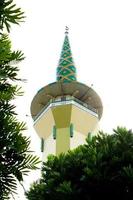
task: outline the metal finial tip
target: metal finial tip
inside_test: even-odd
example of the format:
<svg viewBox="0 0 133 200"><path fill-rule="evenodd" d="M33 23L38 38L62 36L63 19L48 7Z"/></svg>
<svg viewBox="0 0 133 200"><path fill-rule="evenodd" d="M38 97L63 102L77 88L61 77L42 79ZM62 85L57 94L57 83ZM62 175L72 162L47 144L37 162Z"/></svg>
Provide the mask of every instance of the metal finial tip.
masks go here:
<svg viewBox="0 0 133 200"><path fill-rule="evenodd" d="M67 25L65 28L65 34L68 34L69 32L68 33L69 29Z"/></svg>

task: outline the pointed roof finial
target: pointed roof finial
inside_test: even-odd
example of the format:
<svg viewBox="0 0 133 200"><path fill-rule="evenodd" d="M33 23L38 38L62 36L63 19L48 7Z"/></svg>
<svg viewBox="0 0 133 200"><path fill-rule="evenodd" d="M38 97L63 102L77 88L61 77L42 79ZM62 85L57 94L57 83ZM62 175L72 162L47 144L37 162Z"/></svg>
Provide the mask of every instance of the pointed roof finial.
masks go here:
<svg viewBox="0 0 133 200"><path fill-rule="evenodd" d="M69 31L69 27L67 25L65 28L65 34L66 34L70 33L67 31Z"/></svg>
<svg viewBox="0 0 133 200"><path fill-rule="evenodd" d="M68 82L76 81L76 70L72 55L70 46L69 42L68 33L69 28L66 25L65 33L65 37L62 49L60 58L59 63L57 69L57 81Z"/></svg>

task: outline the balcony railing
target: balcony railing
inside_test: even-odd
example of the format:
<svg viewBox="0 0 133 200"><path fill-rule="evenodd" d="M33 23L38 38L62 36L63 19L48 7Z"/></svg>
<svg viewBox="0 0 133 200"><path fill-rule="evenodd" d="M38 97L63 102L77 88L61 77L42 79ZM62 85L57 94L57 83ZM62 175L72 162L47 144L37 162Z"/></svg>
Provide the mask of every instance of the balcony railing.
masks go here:
<svg viewBox="0 0 133 200"><path fill-rule="evenodd" d="M52 107L60 105L71 104L71 103L76 104L77 102L77 106L79 104L82 110L83 107L83 110L89 111L93 112L91 113L98 117L98 111L90 105L87 105L89 104L83 102L76 98L71 96L63 96L65 97L61 97L56 99L52 99L48 102L46 106L44 106L42 110L34 117L34 121L36 121L39 117L40 119L41 114L45 112L44 111L46 112L50 107Z"/></svg>

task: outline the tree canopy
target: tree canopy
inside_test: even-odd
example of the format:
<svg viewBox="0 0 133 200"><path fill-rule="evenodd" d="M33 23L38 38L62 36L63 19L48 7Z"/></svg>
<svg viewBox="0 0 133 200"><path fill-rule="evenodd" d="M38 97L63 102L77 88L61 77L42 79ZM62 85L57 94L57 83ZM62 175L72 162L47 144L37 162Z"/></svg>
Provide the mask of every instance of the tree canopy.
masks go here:
<svg viewBox="0 0 133 200"><path fill-rule="evenodd" d="M95 200L100 199L104 200L111 199L116 199L129 200L133 199L133 131L118 127L112 134L106 134L102 132L95 136L87 138L87 143L83 145L72 151L70 151L66 154L62 154L57 157L52 155L48 157L48 161L43 164L42 170L42 174L41 179L34 183L32 185L30 189L26 194L27 198L30 200L35 200L37 199L42 200L46 199L53 200L70 200L74 199L79 200L83 199L86 200Z"/></svg>
<svg viewBox="0 0 133 200"><path fill-rule="evenodd" d="M0 30L4 30L5 27L9 33L10 32L11 26L11 24L18 24L23 21L24 16L24 12L20 9L22 8L17 7L13 0L0 0Z"/></svg>
<svg viewBox="0 0 133 200"><path fill-rule="evenodd" d="M39 159L31 153L30 148L30 140L25 136L21 133L26 129L25 122L19 122L17 118L17 113L15 112L15 108L14 99L18 96L23 95L20 86L19 88L16 82L22 80L18 76L19 68L18 63L24 59L24 54L20 51L13 51L12 48L11 42L9 38L8 33L10 30L12 24L18 24L23 18L23 13L19 7L18 9L12 0L1 0L0 3L0 199L8 199L10 194L16 192L17 186L17 182L18 180L21 184L23 180L23 176L28 174L29 170L37 169L37 164L39 163Z"/></svg>

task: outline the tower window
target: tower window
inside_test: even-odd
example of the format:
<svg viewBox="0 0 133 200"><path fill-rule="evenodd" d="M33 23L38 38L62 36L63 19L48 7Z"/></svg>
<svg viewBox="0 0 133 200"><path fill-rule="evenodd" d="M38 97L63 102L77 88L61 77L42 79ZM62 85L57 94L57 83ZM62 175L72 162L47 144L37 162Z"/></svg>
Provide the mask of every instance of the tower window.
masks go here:
<svg viewBox="0 0 133 200"><path fill-rule="evenodd" d="M53 129L53 139L56 139L56 126L54 126Z"/></svg>
<svg viewBox="0 0 133 200"><path fill-rule="evenodd" d="M45 139L41 138L41 152L44 152L44 140Z"/></svg>
<svg viewBox="0 0 133 200"><path fill-rule="evenodd" d="M73 124L71 124L70 127L70 137L73 137L74 132L73 129Z"/></svg>

